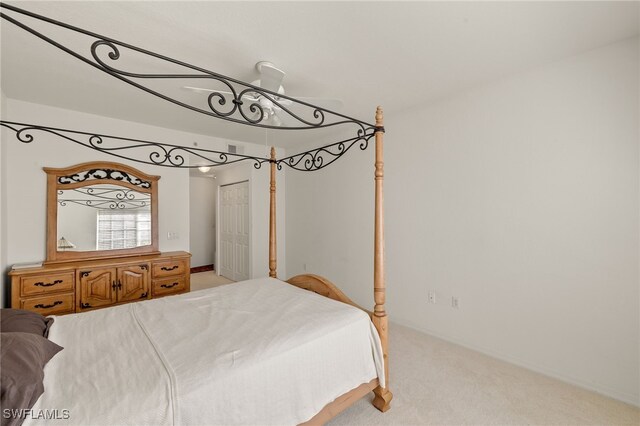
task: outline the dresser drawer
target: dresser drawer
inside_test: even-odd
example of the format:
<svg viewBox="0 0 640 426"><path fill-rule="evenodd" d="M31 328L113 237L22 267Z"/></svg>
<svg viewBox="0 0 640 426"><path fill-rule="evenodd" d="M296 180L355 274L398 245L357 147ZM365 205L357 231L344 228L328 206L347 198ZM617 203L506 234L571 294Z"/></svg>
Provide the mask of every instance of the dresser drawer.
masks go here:
<svg viewBox="0 0 640 426"><path fill-rule="evenodd" d="M186 279L183 275L179 277L162 279L154 280L152 286L153 287L152 294L154 297L163 295L167 295L176 293L180 293L186 289Z"/></svg>
<svg viewBox="0 0 640 426"><path fill-rule="evenodd" d="M180 275L184 275L187 271L187 261L180 259L175 260L170 260L153 262L152 268L152 272L153 278L160 278L164 277Z"/></svg>
<svg viewBox="0 0 640 426"><path fill-rule="evenodd" d="M74 291L74 270L62 273L56 273L44 275L26 276L20 278L20 295L23 297L49 293Z"/></svg>
<svg viewBox="0 0 640 426"><path fill-rule="evenodd" d="M20 300L21 308L39 313L43 315L61 314L74 312L75 308L74 303L74 293L69 293L67 294L51 295Z"/></svg>

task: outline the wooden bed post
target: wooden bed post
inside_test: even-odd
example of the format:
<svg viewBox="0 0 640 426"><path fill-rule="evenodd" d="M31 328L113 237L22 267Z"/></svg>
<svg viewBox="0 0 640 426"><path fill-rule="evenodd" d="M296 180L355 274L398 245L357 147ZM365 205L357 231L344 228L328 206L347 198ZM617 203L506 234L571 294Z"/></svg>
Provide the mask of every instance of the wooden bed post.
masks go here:
<svg viewBox="0 0 640 426"><path fill-rule="evenodd" d="M270 156L270 205L269 228L269 277L277 278L277 255L276 232L276 155L275 147L271 147Z"/></svg>
<svg viewBox="0 0 640 426"><path fill-rule="evenodd" d="M383 141L384 133L382 108L378 106L376 112L375 153L375 214L374 237L374 296L375 304L372 319L380 337L384 358L385 387L378 386L374 391L375 396L373 404L377 409L383 412L388 411L393 396L389 389L388 341L388 320L385 308L384 252L383 184L384 174L383 151Z"/></svg>

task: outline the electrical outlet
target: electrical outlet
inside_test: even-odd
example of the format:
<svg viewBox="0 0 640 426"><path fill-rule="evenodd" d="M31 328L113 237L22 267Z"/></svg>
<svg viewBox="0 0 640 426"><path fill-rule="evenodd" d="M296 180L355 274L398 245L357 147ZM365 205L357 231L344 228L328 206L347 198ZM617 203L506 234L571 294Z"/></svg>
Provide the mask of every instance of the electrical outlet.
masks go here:
<svg viewBox="0 0 640 426"><path fill-rule="evenodd" d="M451 307L455 309L459 309L459 301L458 297L454 296L452 296L451 301Z"/></svg>
<svg viewBox="0 0 640 426"><path fill-rule="evenodd" d="M179 234L176 232L168 232L167 235L167 239L170 240L175 240L179 239Z"/></svg>
<svg viewBox="0 0 640 426"><path fill-rule="evenodd" d="M429 303L435 304L436 302L436 295L434 291L430 291L428 294L428 299Z"/></svg>

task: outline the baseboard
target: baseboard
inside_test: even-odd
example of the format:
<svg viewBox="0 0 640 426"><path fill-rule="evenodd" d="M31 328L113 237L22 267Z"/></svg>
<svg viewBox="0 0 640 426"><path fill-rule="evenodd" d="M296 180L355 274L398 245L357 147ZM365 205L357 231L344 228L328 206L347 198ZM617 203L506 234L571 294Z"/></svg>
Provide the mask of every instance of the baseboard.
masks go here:
<svg viewBox="0 0 640 426"><path fill-rule="evenodd" d="M640 407L640 399L633 395L608 388L604 386L600 387L583 381L556 371L515 358L508 355L469 343L463 340L443 335L433 330L424 327L411 321L394 318L392 322L432 336L440 339L506 362L513 364L570 384L637 407Z"/></svg>
<svg viewBox="0 0 640 426"><path fill-rule="evenodd" d="M214 266L215 265L211 264L209 265L208 265L193 267L190 269L190 273L196 273L209 271L213 271L214 270Z"/></svg>

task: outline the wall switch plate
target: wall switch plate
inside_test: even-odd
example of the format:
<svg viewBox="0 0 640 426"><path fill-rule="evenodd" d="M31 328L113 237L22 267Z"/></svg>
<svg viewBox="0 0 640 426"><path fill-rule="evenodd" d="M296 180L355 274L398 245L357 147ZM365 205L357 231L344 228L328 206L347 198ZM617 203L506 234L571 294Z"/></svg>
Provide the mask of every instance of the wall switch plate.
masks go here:
<svg viewBox="0 0 640 426"><path fill-rule="evenodd" d="M428 299L429 303L435 304L436 302L436 295L434 291L430 291L428 294Z"/></svg>
<svg viewBox="0 0 640 426"><path fill-rule="evenodd" d="M457 309L459 309L459 301L458 297L454 296L452 296L451 300L451 304L452 308Z"/></svg>

